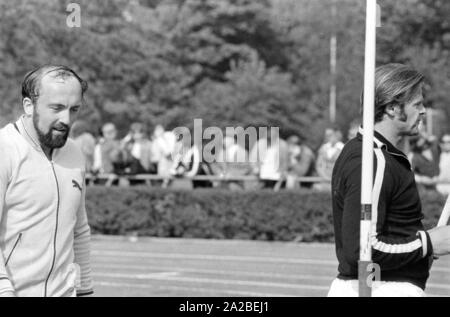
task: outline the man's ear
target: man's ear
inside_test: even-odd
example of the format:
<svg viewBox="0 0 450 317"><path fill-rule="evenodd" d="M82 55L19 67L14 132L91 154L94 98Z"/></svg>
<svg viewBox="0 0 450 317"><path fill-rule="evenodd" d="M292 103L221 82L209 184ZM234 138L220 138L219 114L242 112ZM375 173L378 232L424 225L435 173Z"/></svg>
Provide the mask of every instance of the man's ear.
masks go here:
<svg viewBox="0 0 450 317"><path fill-rule="evenodd" d="M31 117L33 115L34 111L34 105L31 99L29 98L24 98L23 101L23 107L25 114L27 117Z"/></svg>
<svg viewBox="0 0 450 317"><path fill-rule="evenodd" d="M396 112L395 108L397 108L393 105L391 104L386 107L385 112L390 118L394 118L395 116L395 112Z"/></svg>
<svg viewBox="0 0 450 317"><path fill-rule="evenodd" d="M386 107L386 114L391 118L397 118L401 121L403 122L407 121L407 117L403 109L400 105L396 104L394 104Z"/></svg>

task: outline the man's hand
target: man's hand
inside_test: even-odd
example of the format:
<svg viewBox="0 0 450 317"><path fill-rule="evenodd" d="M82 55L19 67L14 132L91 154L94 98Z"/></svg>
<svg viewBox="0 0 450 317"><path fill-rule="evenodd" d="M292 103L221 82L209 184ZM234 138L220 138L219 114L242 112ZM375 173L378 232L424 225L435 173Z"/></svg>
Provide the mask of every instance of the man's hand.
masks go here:
<svg viewBox="0 0 450 317"><path fill-rule="evenodd" d="M450 254L450 226L443 226L441 227L437 227L432 229L428 231L431 241L433 247L434 255L437 256L441 256Z"/></svg>

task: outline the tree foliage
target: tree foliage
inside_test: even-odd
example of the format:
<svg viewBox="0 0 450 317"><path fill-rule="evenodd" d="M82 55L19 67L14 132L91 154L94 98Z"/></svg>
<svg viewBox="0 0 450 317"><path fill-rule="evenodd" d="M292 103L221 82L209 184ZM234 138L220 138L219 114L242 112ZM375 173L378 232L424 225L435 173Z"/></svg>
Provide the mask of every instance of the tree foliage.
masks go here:
<svg viewBox="0 0 450 317"><path fill-rule="evenodd" d="M133 120L143 121L151 127L160 122L168 128L182 125L191 126L194 118L202 118L205 124L219 126L280 126L283 137L295 132L316 148L321 141L323 128L328 120L330 37L335 32L338 44L337 79L338 122L344 130L350 121L359 115L359 98L362 87L364 54L364 2L359 0L338 0L336 19L331 16L332 0L142 0L124 1L78 0L81 10L81 28L70 28L66 25L68 1L52 0L0 0L0 125L10 121L20 113L20 82L25 73L34 67L46 63L68 64L89 81L90 89L87 95L87 106L82 115L95 127L106 121L114 121L123 132ZM383 27L378 29L378 63L395 62L411 63L426 74L430 84L426 102L434 107L448 110L450 33L449 29L450 3L444 0L381 0Z"/></svg>

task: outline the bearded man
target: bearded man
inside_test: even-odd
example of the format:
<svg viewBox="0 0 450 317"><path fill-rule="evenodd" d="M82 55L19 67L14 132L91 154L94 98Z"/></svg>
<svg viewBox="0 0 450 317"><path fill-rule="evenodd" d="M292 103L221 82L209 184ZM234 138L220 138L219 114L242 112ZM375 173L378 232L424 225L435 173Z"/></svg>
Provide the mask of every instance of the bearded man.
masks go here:
<svg viewBox="0 0 450 317"><path fill-rule="evenodd" d="M70 129L82 107L87 85L73 70L64 66L44 65L25 75L22 85L22 106L25 113L14 123L9 124L0 131L0 296L28 296L37 297L60 296L79 296L92 294L92 283L90 275L90 230L87 220L85 206L85 165L83 155L72 140L68 139Z"/></svg>

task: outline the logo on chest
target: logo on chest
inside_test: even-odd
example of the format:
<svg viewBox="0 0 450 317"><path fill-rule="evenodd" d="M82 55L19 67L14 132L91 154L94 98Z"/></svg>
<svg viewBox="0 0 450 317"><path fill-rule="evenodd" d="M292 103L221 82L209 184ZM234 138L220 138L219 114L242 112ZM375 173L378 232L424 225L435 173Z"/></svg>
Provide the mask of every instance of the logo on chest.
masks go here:
<svg viewBox="0 0 450 317"><path fill-rule="evenodd" d="M73 187L79 189L81 191L82 191L82 187L80 185L76 180L72 180L72 183Z"/></svg>

